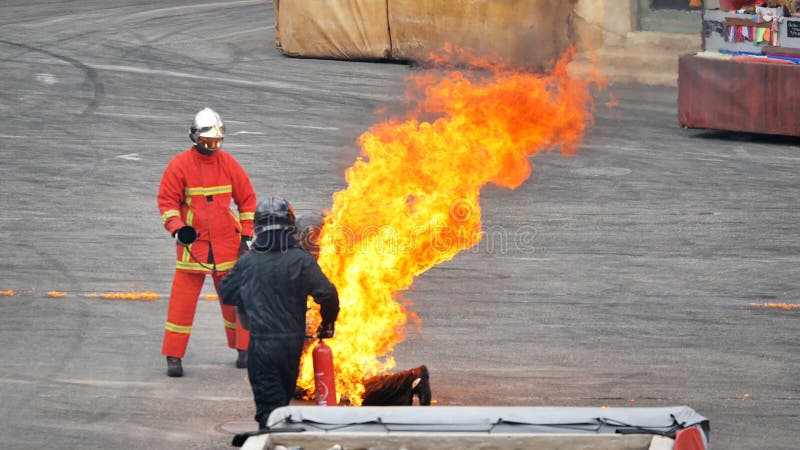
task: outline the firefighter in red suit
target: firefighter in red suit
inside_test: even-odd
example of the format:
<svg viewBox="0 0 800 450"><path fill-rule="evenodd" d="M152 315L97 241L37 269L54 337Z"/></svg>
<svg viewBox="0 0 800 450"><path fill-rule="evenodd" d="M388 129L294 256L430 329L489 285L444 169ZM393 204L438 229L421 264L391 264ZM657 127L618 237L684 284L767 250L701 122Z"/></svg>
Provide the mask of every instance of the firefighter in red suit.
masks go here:
<svg viewBox="0 0 800 450"><path fill-rule="evenodd" d="M198 300L207 274L211 274L218 294L221 280L234 265L241 254L247 251L247 243L252 238L256 196L249 177L233 156L221 149L225 128L222 117L211 109L205 108L195 116L189 135L195 146L173 157L162 177L157 198L163 225L176 240L177 262L168 308L162 351L167 360L167 376L178 377L183 375L182 360L186 351ZM235 367L246 368L249 334L239 321L235 307L226 305L220 302L228 346L239 351ZM237 205L238 218L231 209L231 199Z"/></svg>

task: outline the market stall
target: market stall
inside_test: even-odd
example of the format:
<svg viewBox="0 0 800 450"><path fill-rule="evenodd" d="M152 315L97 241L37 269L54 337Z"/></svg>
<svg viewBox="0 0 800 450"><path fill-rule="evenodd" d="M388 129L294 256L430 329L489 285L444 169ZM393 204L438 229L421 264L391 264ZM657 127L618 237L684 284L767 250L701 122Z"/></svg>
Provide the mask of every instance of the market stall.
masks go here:
<svg viewBox="0 0 800 450"><path fill-rule="evenodd" d="M679 61L679 122L683 127L713 129L771 134L800 136L800 124L795 111L800 108L800 90L796 89L800 81L800 16L795 0L767 1L730 1L708 2L703 14L702 51L695 55L683 55Z"/></svg>

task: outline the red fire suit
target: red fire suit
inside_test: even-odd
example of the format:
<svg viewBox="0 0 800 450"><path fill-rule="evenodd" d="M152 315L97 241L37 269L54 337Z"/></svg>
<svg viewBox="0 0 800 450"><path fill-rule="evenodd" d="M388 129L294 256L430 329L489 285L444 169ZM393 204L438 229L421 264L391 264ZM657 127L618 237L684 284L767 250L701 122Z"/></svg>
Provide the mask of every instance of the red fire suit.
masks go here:
<svg viewBox="0 0 800 450"><path fill-rule="evenodd" d="M253 222L256 203L256 195L248 176L233 156L220 149L206 156L193 147L174 157L163 173L157 198L163 225L171 235L186 224L194 227L198 234L197 240L189 246L176 245L177 256L176 269L170 296L162 352L166 356L183 358L187 347L198 300L206 275L211 273L218 295L220 281L234 265L239 255L241 236L253 236ZM225 305L220 302L228 347L246 351L249 341L249 335L238 320L235 307ZM231 199L237 205L238 219L231 209Z"/></svg>

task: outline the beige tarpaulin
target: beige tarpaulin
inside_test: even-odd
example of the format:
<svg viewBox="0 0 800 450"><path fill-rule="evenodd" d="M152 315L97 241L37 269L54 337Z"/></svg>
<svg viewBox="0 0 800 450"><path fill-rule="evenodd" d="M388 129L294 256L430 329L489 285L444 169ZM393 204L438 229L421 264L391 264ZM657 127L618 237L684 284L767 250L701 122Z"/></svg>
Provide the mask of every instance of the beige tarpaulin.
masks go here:
<svg viewBox="0 0 800 450"><path fill-rule="evenodd" d="M389 58L391 54L386 0L283 0L277 5L276 26L276 37L284 53L291 56L319 57L343 59L368 59Z"/></svg>
<svg viewBox="0 0 800 450"><path fill-rule="evenodd" d="M426 59L431 52L439 50L447 43L482 54L492 54L500 57L512 66L538 68L550 65L570 44L569 31L572 3L561 0L389 0L389 27L391 31L392 58L420 61Z"/></svg>
<svg viewBox="0 0 800 450"><path fill-rule="evenodd" d="M427 59L430 53L440 50L447 43L482 54L491 54L501 57L511 66L538 68L549 66L570 44L570 20L573 8L572 3L561 0L273 0L276 11L276 40L286 55L343 59L370 59L385 58L420 61Z"/></svg>

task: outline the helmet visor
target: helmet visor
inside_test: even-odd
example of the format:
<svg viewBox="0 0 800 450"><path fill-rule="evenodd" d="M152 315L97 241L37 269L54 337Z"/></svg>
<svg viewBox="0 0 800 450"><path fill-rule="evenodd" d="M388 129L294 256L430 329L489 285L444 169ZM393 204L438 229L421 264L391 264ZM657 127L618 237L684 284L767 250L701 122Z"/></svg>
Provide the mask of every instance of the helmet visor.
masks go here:
<svg viewBox="0 0 800 450"><path fill-rule="evenodd" d="M214 151L220 149L222 145L223 138L214 138L201 136L197 138L197 143L201 146L206 150L210 151Z"/></svg>

